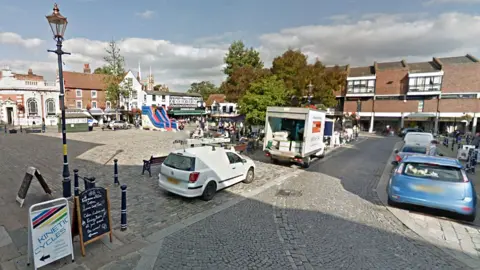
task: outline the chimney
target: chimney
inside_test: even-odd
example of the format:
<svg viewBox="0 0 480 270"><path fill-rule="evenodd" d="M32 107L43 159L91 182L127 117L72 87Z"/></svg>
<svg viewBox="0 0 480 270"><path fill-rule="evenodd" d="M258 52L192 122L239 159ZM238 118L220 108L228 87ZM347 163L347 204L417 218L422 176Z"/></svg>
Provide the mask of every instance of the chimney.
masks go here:
<svg viewBox="0 0 480 270"><path fill-rule="evenodd" d="M31 68L28 70L28 75L33 75L33 72Z"/></svg>
<svg viewBox="0 0 480 270"><path fill-rule="evenodd" d="M87 63L85 64L84 65L84 73L91 73L91 71L90 67L88 63Z"/></svg>

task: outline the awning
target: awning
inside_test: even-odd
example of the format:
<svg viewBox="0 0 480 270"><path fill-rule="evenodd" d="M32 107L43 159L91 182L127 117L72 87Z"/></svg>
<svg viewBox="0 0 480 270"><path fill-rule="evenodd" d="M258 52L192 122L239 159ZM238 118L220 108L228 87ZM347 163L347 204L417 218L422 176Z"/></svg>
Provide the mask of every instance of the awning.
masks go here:
<svg viewBox="0 0 480 270"><path fill-rule="evenodd" d="M173 110L169 112L169 113L176 116L195 115L204 115L205 113L205 111L201 110Z"/></svg>

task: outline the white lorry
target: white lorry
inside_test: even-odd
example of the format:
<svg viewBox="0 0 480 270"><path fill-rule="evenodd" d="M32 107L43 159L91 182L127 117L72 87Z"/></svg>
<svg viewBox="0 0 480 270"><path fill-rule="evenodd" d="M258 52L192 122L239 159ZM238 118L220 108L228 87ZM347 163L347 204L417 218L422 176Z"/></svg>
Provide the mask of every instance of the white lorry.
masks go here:
<svg viewBox="0 0 480 270"><path fill-rule="evenodd" d="M265 128L264 151L270 156L273 163L280 161L287 161L300 164L307 169L310 165L312 157L323 157L325 154L324 131L326 112L306 108L288 107L267 107Z"/></svg>

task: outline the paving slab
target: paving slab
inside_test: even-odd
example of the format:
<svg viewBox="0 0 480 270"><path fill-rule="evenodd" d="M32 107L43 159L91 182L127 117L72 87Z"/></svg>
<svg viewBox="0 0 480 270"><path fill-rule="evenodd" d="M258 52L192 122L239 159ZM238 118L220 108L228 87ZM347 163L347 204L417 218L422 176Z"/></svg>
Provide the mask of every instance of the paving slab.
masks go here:
<svg viewBox="0 0 480 270"><path fill-rule="evenodd" d="M12 243L14 243L13 242L9 234L6 230L4 226L0 226L0 248L3 247L4 247ZM5 218L7 218L6 216Z"/></svg>

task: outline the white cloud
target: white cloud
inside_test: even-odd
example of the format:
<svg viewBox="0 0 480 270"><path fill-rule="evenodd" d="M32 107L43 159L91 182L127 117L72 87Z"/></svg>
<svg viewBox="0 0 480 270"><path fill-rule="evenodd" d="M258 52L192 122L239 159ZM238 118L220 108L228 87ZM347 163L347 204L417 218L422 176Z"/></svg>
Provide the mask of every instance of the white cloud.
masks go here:
<svg viewBox="0 0 480 270"><path fill-rule="evenodd" d="M475 4L480 3L480 0L430 0L425 2L426 5L439 4Z"/></svg>
<svg viewBox="0 0 480 270"><path fill-rule="evenodd" d="M349 21L331 24L306 26L284 29L278 32L264 34L259 37L260 44L258 48L265 63L269 65L274 57L279 55L289 48L300 48L313 60L317 57L328 65L337 64L370 65L375 61L387 61L403 59L410 61L419 61L430 60L432 56L446 56L471 54L480 56L480 17L461 13L448 13L436 16L429 16L425 14L366 14L356 18L349 16ZM238 34L226 33L226 34L197 40L189 44L177 44L170 41L138 38L129 38L119 41L118 44L129 68L136 72L139 60L142 65L142 73L145 77L151 65L157 83L168 84L172 90L185 90L191 82L205 80L211 80L219 84L223 78L222 69L224 56L227 50L229 39L238 37ZM107 42L78 38L64 41L64 49L73 54L64 56L64 61L71 70L81 71L84 63L89 63L93 69L102 65ZM50 53L50 65L35 63L34 71L41 70L51 78L55 77L56 66L55 55ZM22 72L28 69L26 62L2 62L13 67L19 66ZM17 38L16 44L25 44L26 40L15 34ZM46 71L51 65L51 71Z"/></svg>
<svg viewBox="0 0 480 270"><path fill-rule="evenodd" d="M23 37L18 34L10 32L0 32L0 45L2 44L19 45L24 47L29 48L37 47L43 44L45 42L43 40L36 38L28 39L24 39Z"/></svg>
<svg viewBox="0 0 480 270"><path fill-rule="evenodd" d="M136 15L145 19L149 19L153 17L155 15L155 11L149 10L148 10L141 12L137 12Z"/></svg>

